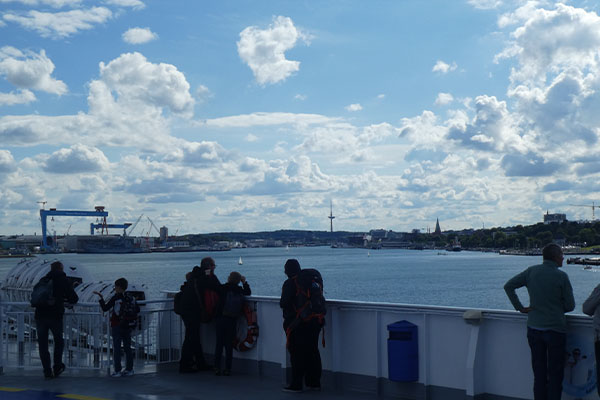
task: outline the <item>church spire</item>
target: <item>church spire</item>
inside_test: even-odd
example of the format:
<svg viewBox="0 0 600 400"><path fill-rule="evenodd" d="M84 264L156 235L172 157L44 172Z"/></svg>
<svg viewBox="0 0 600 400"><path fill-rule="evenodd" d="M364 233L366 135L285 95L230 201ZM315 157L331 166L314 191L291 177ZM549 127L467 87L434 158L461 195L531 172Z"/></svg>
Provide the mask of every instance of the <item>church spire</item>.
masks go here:
<svg viewBox="0 0 600 400"><path fill-rule="evenodd" d="M435 234L441 234L441 229L439 224L439 220L437 217L436 220Z"/></svg>

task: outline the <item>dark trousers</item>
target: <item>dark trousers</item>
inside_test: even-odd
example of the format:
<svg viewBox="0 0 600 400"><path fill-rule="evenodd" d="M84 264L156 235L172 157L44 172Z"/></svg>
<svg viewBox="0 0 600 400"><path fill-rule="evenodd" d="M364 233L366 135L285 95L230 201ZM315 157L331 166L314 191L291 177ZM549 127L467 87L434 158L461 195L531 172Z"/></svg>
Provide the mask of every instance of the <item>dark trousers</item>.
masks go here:
<svg viewBox="0 0 600 400"><path fill-rule="evenodd" d="M48 341L49 341L49 331L51 331L53 336L54 342L53 360L55 368L57 368L62 365L62 356L64 347L63 332L63 319L62 316L58 318L40 318L35 320L37 329L39 354L45 374L48 374L52 372Z"/></svg>
<svg viewBox="0 0 600 400"><path fill-rule="evenodd" d="M200 338L200 329L201 327L199 319L195 318L183 318L183 322L185 327L185 336L181 351L180 368L186 369L187 368L192 368L194 364L199 368L205 367L206 363L204 356Z"/></svg>
<svg viewBox="0 0 600 400"><path fill-rule="evenodd" d="M308 387L320 387L320 380L322 372L322 365L318 345L319 335L321 328L320 324L316 321L311 321L307 323L302 323L290 333L288 350L290 353L290 358L292 369L292 381L291 386L302 389L303 385L303 380Z"/></svg>
<svg viewBox="0 0 600 400"><path fill-rule="evenodd" d="M220 369L221 365L221 360L223 348L225 348L226 357L225 360L225 370L231 370L232 363L233 343L236 333L236 327L237 319L232 317L224 316L217 317L216 326L216 336L215 359L215 367Z"/></svg>
<svg viewBox="0 0 600 400"><path fill-rule="evenodd" d="M542 331L528 328L527 336L531 352L532 367L534 376L534 400L560 400L562 393L562 385L564 374L566 343L566 334L550 330Z"/></svg>
<svg viewBox="0 0 600 400"><path fill-rule="evenodd" d="M123 328L119 326L114 326L116 327L112 327L113 344L114 356L114 368L115 372L120 372L122 368L121 361L121 346L123 346L126 358L126 370L130 371L133 370L133 353L131 347L131 329L127 328Z"/></svg>

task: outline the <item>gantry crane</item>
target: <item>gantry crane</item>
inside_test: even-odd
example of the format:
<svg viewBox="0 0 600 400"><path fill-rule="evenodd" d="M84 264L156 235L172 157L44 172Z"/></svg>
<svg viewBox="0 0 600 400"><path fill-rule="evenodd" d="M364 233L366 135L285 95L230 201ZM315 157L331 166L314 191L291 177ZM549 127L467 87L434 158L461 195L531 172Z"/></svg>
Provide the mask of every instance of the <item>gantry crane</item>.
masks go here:
<svg viewBox="0 0 600 400"><path fill-rule="evenodd" d="M600 206L595 206L595 202L592 202L592 205L588 205L574 204L570 204L570 206L587 207L592 209L592 220L595 220L595 208Z"/></svg>

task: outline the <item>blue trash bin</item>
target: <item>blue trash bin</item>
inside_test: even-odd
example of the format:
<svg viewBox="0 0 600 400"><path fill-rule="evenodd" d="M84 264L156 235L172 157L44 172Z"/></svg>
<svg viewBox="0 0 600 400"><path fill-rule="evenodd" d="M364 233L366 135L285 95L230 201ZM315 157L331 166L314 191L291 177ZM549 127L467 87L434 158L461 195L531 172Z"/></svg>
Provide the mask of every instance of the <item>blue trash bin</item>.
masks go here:
<svg viewBox="0 0 600 400"><path fill-rule="evenodd" d="M406 382L411 382L418 381L418 372L419 368L418 361L418 326L409 322L404 320L387 325L389 333L388 344L388 378L393 381Z"/></svg>

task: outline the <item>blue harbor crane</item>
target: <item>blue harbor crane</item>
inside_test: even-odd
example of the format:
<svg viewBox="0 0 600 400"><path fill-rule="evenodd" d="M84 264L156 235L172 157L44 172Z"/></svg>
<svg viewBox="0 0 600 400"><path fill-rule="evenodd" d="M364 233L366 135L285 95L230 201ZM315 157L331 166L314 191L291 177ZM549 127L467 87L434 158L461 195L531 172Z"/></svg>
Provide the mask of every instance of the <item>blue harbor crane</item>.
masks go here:
<svg viewBox="0 0 600 400"><path fill-rule="evenodd" d="M46 221L48 216L54 217L55 216L75 216L94 217L98 217L103 218L103 223L106 227L106 217L108 216L108 212L103 210L106 208L103 206L96 206L94 211L85 211L63 210L58 210L54 208L50 208L49 210L41 209L40 212L42 232L42 244L41 248L46 251L51 250L51 246L48 245L47 240L47 223Z"/></svg>
<svg viewBox="0 0 600 400"><path fill-rule="evenodd" d="M123 229L123 236L127 236L126 230L132 225L132 223L116 224L91 223L90 226L90 235L94 235L95 230L102 229L102 233L104 233L105 228L108 235L108 229L111 228L118 228Z"/></svg>

